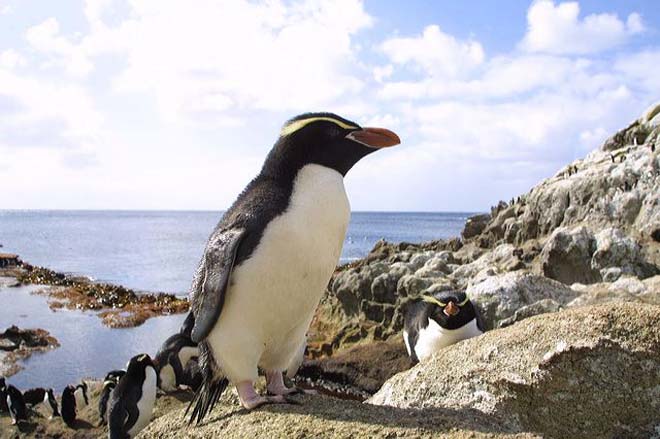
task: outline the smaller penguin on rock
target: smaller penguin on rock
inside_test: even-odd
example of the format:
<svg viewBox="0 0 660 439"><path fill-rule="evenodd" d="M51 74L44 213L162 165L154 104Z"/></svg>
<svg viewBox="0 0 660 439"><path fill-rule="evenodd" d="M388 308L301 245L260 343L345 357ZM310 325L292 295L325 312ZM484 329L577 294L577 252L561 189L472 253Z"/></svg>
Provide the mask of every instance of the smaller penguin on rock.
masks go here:
<svg viewBox="0 0 660 439"><path fill-rule="evenodd" d="M107 422L107 410L108 402L110 398L112 392L118 383L120 379L126 372L123 370L115 370L108 372L103 382L102 389L98 405L100 420L99 426L105 425Z"/></svg>
<svg viewBox="0 0 660 439"><path fill-rule="evenodd" d="M189 361L199 357L199 348L190 338L189 332L185 333L188 329L191 330L193 326L186 326L185 322L181 332L173 335L166 339L156 355L154 362L158 370L159 386L163 391L170 392L175 391L179 385L183 383L183 375Z"/></svg>
<svg viewBox="0 0 660 439"><path fill-rule="evenodd" d="M471 302L464 291L445 291L432 295L422 296L421 300L413 302L408 306L405 316L403 336L407 351L414 364L427 359L440 349L465 339L481 335L485 330L481 317L477 309Z"/></svg>
<svg viewBox="0 0 660 439"><path fill-rule="evenodd" d="M122 439L135 437L151 420L157 392L157 374L151 358L145 353L132 358L128 365L126 373L121 379L111 394L107 415L107 420L109 427L109 439Z"/></svg>
<svg viewBox="0 0 660 439"><path fill-rule="evenodd" d="M52 388L47 389L43 388L34 388L27 390L23 393L24 399L26 404L31 406L33 409L42 404L46 405L51 410L50 420L54 417L59 417L60 415L57 402Z"/></svg>
<svg viewBox="0 0 660 439"><path fill-rule="evenodd" d="M6 388L6 400L9 412L11 416L12 420L12 425L27 421L27 408L24 400L23 395L17 388L12 385L8 385Z"/></svg>
<svg viewBox="0 0 660 439"><path fill-rule="evenodd" d="M76 404L76 395L75 397L76 387L69 385L62 391L61 402L61 415L63 420L67 426L74 429L77 414L76 413L77 409Z"/></svg>

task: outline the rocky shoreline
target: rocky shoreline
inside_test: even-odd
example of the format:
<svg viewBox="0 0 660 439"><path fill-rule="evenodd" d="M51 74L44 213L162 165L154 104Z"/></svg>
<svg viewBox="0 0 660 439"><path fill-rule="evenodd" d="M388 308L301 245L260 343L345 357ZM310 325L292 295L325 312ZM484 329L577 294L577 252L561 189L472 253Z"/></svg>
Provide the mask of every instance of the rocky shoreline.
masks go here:
<svg viewBox="0 0 660 439"><path fill-rule="evenodd" d="M23 360L29 357L36 352L42 352L54 349L60 346L59 341L47 331L42 329L21 329L16 326L11 326L0 334L0 376L9 377L20 371L23 367L18 364L18 360Z"/></svg>
<svg viewBox="0 0 660 439"><path fill-rule="evenodd" d="M660 175L660 103L587 156L568 165L521 196L493 207L490 213L469 218L460 238L419 244L379 242L366 258L337 268L310 328L307 358L300 370L298 382L322 388L327 395L296 396L301 405L274 405L250 412L240 411L235 391L227 391L207 421L198 427L187 427L183 416L188 398L160 403L153 422L138 436L143 438L180 437L387 437L508 438L515 437L592 438L615 437L638 438L660 437ZM452 288L465 289L472 302L482 310L489 332L448 347L430 359L411 368L401 338L405 304L421 295Z"/></svg>
<svg viewBox="0 0 660 439"><path fill-rule="evenodd" d="M139 326L150 318L165 315L185 313L189 310L189 304L187 298L178 297L172 294L162 293L141 293L122 286L104 283L94 282L87 278L79 276L73 276L30 264L16 258L16 263L0 268L0 277L7 277L15 279L15 285L27 285L31 284L49 286L36 293L48 296L50 308L54 310L63 308L75 310L90 311L95 311L105 325L112 328L122 328Z"/></svg>

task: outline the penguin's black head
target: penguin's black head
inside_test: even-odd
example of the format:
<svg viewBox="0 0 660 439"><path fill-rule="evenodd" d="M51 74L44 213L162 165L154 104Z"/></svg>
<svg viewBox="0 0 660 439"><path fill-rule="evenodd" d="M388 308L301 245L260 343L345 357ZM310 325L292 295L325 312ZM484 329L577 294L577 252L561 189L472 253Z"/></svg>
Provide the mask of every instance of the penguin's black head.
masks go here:
<svg viewBox="0 0 660 439"><path fill-rule="evenodd" d="M143 370L147 368L147 367L151 367L155 368L153 362L151 358L148 354L142 354L132 357L130 360L127 367L127 373L129 373L133 370Z"/></svg>
<svg viewBox="0 0 660 439"><path fill-rule="evenodd" d="M444 291L431 296L423 296L422 300L433 306L433 310L430 316L443 328L452 330L457 329L472 321L476 316L476 312L473 305L464 291Z"/></svg>
<svg viewBox="0 0 660 439"><path fill-rule="evenodd" d="M299 169L308 164L318 164L335 170L344 176L361 158L379 149L396 145L400 143L399 137L393 132L383 128L363 128L353 122L331 113L306 113L289 120L283 127L278 140L269 154L264 165L262 172L277 177L294 177Z"/></svg>

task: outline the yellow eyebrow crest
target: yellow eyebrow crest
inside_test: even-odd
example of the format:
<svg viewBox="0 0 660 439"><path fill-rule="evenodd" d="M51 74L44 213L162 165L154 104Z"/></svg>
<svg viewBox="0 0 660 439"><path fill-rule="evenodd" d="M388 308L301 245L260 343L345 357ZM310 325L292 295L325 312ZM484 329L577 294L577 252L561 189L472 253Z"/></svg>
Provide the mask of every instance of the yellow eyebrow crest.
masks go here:
<svg viewBox="0 0 660 439"><path fill-rule="evenodd" d="M358 129L359 127L351 125L330 117L313 117L311 118L303 119L292 122L284 126L281 131L280 136L281 137L289 135L303 128L307 125L314 122L319 121L326 121L334 123L343 129Z"/></svg>
<svg viewBox="0 0 660 439"><path fill-rule="evenodd" d="M430 296L421 296L422 300L428 303L435 304L440 306L443 307L447 305L446 303L440 301L434 297Z"/></svg>

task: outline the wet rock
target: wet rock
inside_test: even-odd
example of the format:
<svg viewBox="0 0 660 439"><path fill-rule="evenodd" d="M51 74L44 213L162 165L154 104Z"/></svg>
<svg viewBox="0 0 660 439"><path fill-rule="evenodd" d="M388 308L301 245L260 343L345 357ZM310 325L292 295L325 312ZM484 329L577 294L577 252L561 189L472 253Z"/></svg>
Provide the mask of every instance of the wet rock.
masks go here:
<svg viewBox="0 0 660 439"><path fill-rule="evenodd" d="M513 431L530 431L544 436L562 438L580 437L591 438L616 437L649 438L657 425L660 402L658 387L660 380L660 333L655 329L660 317L660 306L627 304L586 307L533 317L510 327L490 332L445 348L430 360L392 378L367 402L397 408L471 410L503 419L503 426Z"/></svg>
<svg viewBox="0 0 660 439"><path fill-rule="evenodd" d="M36 352L42 352L59 347L60 345L56 338L52 336L49 332L43 329L21 329L13 325L0 334L0 376L8 377L13 375L23 368L17 363L19 360L27 358Z"/></svg>

